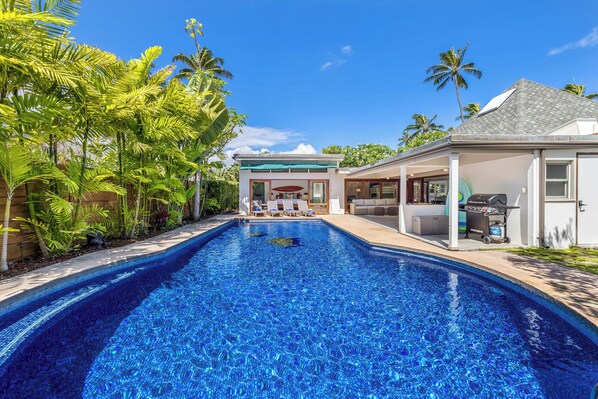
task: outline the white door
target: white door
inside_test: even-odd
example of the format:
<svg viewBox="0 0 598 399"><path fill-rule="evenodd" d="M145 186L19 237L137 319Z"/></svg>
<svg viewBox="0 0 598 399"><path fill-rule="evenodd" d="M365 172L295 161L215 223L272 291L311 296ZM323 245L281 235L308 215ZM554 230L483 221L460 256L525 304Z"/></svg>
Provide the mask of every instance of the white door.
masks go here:
<svg viewBox="0 0 598 399"><path fill-rule="evenodd" d="M577 201L578 223L578 235L577 240L579 245L598 245L598 187L596 175L598 172L598 155L580 155L578 157L578 194Z"/></svg>

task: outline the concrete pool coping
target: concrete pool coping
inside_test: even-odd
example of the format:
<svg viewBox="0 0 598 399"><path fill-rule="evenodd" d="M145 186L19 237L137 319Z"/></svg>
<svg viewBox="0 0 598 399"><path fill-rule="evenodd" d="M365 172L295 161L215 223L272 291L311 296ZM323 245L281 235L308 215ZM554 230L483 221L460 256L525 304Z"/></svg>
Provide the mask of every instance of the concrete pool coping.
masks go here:
<svg viewBox="0 0 598 399"><path fill-rule="evenodd" d="M207 233L234 220L242 219L270 221L292 221L321 220L363 241L369 245L410 251L431 255L466 264L537 292L564 305L574 313L598 329L598 276L570 268L499 250L468 252L456 252L447 250L398 233L393 229L350 215L330 215L308 218L246 218L235 215L221 215L182 227L149 239L117 248L93 252L17 276L0 282L0 315L37 295L43 295L58 284L65 285L97 272L111 269L128 261L136 260L159 254L188 240Z"/></svg>

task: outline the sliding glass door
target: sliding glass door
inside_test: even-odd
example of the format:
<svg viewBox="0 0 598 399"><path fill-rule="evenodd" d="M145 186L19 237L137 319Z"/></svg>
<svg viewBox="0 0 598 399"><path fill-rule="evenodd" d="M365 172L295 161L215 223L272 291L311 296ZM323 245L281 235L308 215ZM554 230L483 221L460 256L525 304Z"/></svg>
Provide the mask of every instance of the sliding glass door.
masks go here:
<svg viewBox="0 0 598 399"><path fill-rule="evenodd" d="M325 214L329 213L328 206L329 197L328 188L328 180L309 180L309 207L319 214Z"/></svg>
<svg viewBox="0 0 598 399"><path fill-rule="evenodd" d="M264 203L270 199L270 181L263 181L253 180L251 183L251 190L250 197L252 202L257 200L260 204Z"/></svg>

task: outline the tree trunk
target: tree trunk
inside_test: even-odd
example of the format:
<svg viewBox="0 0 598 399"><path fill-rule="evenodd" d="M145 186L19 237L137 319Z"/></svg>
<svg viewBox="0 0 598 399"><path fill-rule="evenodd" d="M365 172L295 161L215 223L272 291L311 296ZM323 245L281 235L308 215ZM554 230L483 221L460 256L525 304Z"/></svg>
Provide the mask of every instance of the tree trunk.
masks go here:
<svg viewBox="0 0 598 399"><path fill-rule="evenodd" d="M43 258L49 258L50 255L43 236L41 231L38 226L34 223L32 226L35 236ZM33 198L30 186L30 183L26 183L25 187L27 199L27 203L30 219L35 222L36 222L37 218L33 201Z"/></svg>
<svg viewBox="0 0 598 399"><path fill-rule="evenodd" d="M120 132L117 132L117 141L118 163L118 182L121 188L123 188L125 191L123 195L117 195L117 226L119 234L121 238L125 238L126 234L126 218L125 214L127 197L127 188L124 182L123 157L124 145L124 134Z"/></svg>
<svg viewBox="0 0 598 399"><path fill-rule="evenodd" d="M12 197L13 193L7 193L4 216L3 230L3 234L2 247L0 259L0 271L4 272L8 270L7 252L8 250L8 233L10 214L10 210Z"/></svg>
<svg viewBox="0 0 598 399"><path fill-rule="evenodd" d="M195 182L196 186L194 198L193 219L194 221L198 221L200 219L201 209L201 180L202 176L200 171L197 171L195 175Z"/></svg>
<svg viewBox="0 0 598 399"><path fill-rule="evenodd" d="M136 201L135 212L133 224L131 234L131 238L135 238L137 233L137 229L136 229L139 216L139 212L140 208L142 191L142 185L139 181L138 185Z"/></svg>
<svg viewBox="0 0 598 399"><path fill-rule="evenodd" d="M86 164L87 158L87 148L89 133L90 129L89 120L86 120L86 125L84 134L82 142L82 153L81 168L79 180L78 185L79 184L74 213L72 221L72 226L75 227L78 222L80 210L82 204L84 187L85 173ZM72 244L75 238L72 234L66 247L66 253L70 252Z"/></svg>
<svg viewBox="0 0 598 399"><path fill-rule="evenodd" d="M133 225L131 231L131 238L135 238L137 231L137 224L139 216L139 212L141 203L142 188L142 184L141 180L138 182L137 193L135 211ZM143 168L143 155L141 155L140 158L140 170L144 169Z"/></svg>
<svg viewBox="0 0 598 399"><path fill-rule="evenodd" d="M453 78L454 85L455 83L456 94L458 102L460 114L460 117L463 123L465 122L463 114L463 110L459 94L458 89L458 85L456 80L454 79Z"/></svg>

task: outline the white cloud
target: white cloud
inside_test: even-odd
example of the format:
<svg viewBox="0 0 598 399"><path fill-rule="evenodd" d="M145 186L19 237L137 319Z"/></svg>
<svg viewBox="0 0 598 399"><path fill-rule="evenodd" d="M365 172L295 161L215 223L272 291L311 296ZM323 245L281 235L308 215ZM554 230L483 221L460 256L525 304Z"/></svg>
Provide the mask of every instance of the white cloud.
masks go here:
<svg viewBox="0 0 598 399"><path fill-rule="evenodd" d="M594 46L598 44L598 26L593 28L589 34L575 42L568 43L560 47L552 49L549 51L548 55L552 56L553 55L557 55L569 50L590 47Z"/></svg>
<svg viewBox="0 0 598 399"><path fill-rule="evenodd" d="M290 131L282 130L269 127L259 127L245 126L242 133L236 138L230 141L226 146L223 151L226 157L225 164L230 165L235 161L231 158L235 154L256 154L264 152L287 154L313 154L317 153L316 149L310 144L300 142L294 149L286 151L273 151L271 147L280 145L296 143L303 138L302 134Z"/></svg>
<svg viewBox="0 0 598 399"><path fill-rule="evenodd" d="M334 64L331 62L327 62L323 64L322 63L320 70L320 71L324 71L331 68Z"/></svg>
<svg viewBox="0 0 598 399"><path fill-rule="evenodd" d="M267 127L258 127L246 126L242 128L242 132L234 139L227 144L226 148L245 147L267 147L292 142L296 142L302 135L294 132Z"/></svg>
<svg viewBox="0 0 598 399"><path fill-rule="evenodd" d="M282 154L315 154L318 152L317 151L311 144L299 143L295 149L288 151L282 151L278 153Z"/></svg>
<svg viewBox="0 0 598 399"><path fill-rule="evenodd" d="M329 61L321 65L320 70L320 71L324 71L328 70L332 68L339 67L346 63L346 60L342 59L336 59L338 60Z"/></svg>
<svg viewBox="0 0 598 399"><path fill-rule="evenodd" d="M331 59L320 66L320 70L321 72L335 68L340 67L347 62L347 58L339 58L335 53L331 53L327 56ZM348 44L340 47L340 53L344 56L352 56L353 52L352 46Z"/></svg>

